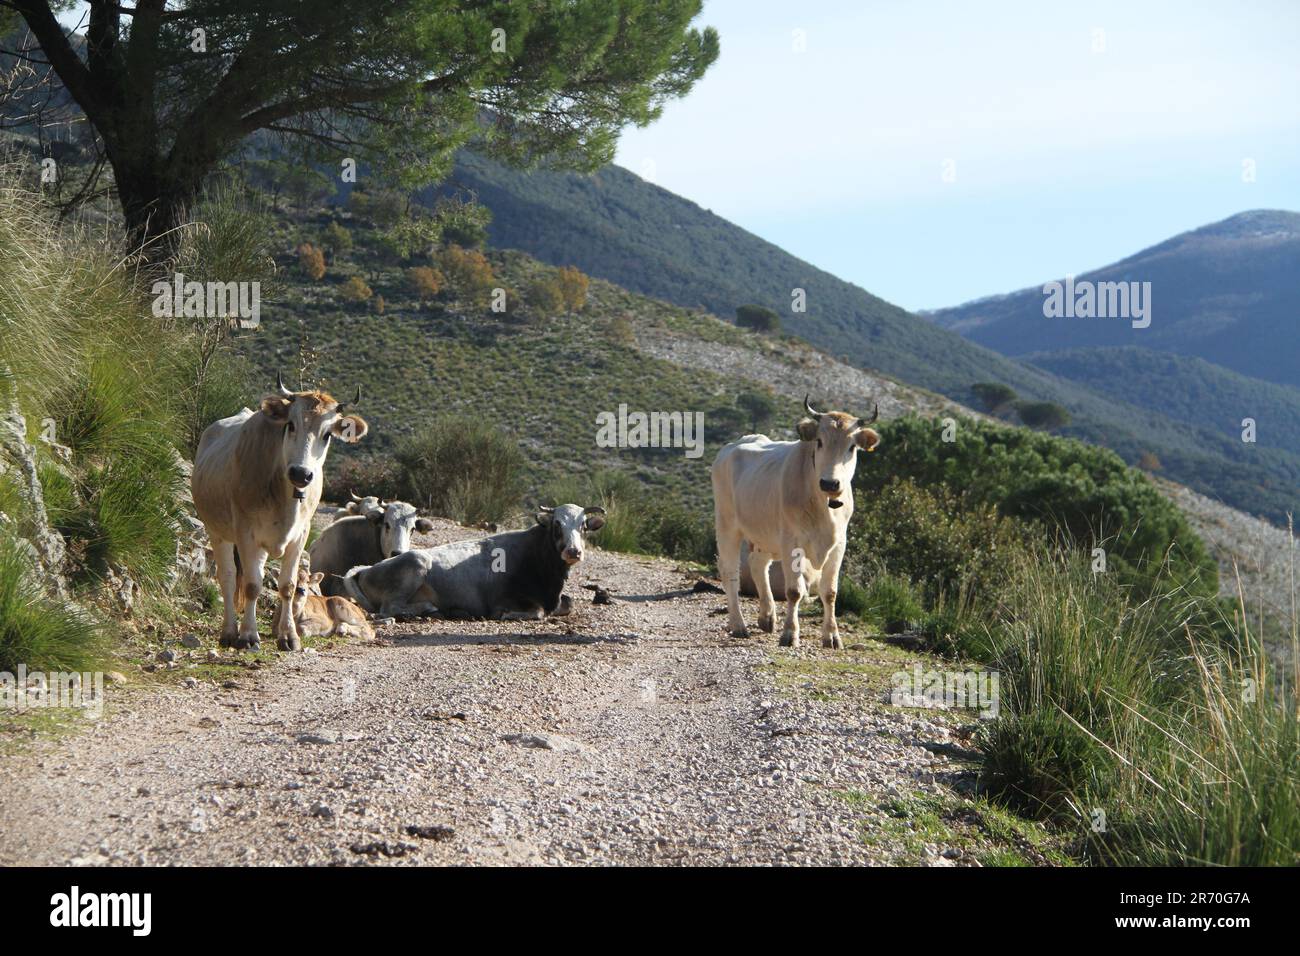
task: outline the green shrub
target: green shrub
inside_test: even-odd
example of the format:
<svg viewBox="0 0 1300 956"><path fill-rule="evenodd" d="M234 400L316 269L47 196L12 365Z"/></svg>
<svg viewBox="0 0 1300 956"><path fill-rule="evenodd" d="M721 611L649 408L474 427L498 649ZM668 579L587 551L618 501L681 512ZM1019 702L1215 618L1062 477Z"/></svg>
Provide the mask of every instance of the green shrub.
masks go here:
<svg viewBox="0 0 1300 956"><path fill-rule="evenodd" d="M994 509L1003 516L1035 522L1084 551L1105 547L1108 569L1124 583L1150 588L1157 579L1166 578L1206 598L1217 593L1217 567L1181 512L1141 473L1128 467L1111 451L1071 440L994 423L959 419L953 441L944 441L943 422L908 416L881 425L882 443L870 458L870 467L859 467L855 481L863 524L884 513L871 503L889 483L906 478L919 488L945 490L945 507L969 511ZM919 535L933 536L929 530L913 521ZM876 545L870 537L863 537L867 548Z"/></svg>
<svg viewBox="0 0 1300 956"><path fill-rule="evenodd" d="M525 298L530 309L539 317L545 319L557 316L565 310L565 296L559 281L553 276L541 276L531 281L528 285Z"/></svg>
<svg viewBox="0 0 1300 956"><path fill-rule="evenodd" d="M858 492L848 543L849 565L857 578L868 579L859 569L862 561L878 563L894 578L907 579L923 601L931 604L964 588L985 599L996 600L997 591L1004 581L1014 553L1030 540L1030 531L1020 522L1000 516L992 506L964 506L959 497L942 486L928 490L907 479L888 482L873 493Z"/></svg>
<svg viewBox="0 0 1300 956"><path fill-rule="evenodd" d="M0 671L16 673L19 664L25 664L29 671L78 671L93 670L101 663L105 650L105 633L102 625L86 611L61 599L45 594L39 584L22 543L0 527Z"/></svg>
<svg viewBox="0 0 1300 956"><path fill-rule="evenodd" d="M492 220L491 211L480 203L457 196L443 196L434 205L434 217L440 227L443 241L450 245L455 245L465 248L480 248L486 243L488 236L487 228Z"/></svg>
<svg viewBox="0 0 1300 956"><path fill-rule="evenodd" d="M737 307L736 312L736 324L740 327L768 334L778 334L781 328L779 314L773 310L763 306L750 304Z"/></svg>
<svg viewBox="0 0 1300 956"><path fill-rule="evenodd" d="M471 417L439 419L399 445L394 454L402 475L402 497L434 514L452 518L466 524L500 521L518 508L523 488L523 476L526 460L517 440L505 433L494 423Z"/></svg>

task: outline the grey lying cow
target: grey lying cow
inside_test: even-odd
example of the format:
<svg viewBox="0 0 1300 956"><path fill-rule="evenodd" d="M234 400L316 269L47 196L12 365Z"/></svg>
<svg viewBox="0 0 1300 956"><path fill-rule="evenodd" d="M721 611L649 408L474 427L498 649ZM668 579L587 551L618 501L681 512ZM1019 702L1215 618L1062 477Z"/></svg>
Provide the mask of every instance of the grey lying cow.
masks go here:
<svg viewBox="0 0 1300 956"><path fill-rule="evenodd" d="M410 550L412 531L427 532L433 529L433 523L427 519L418 517L415 507L405 502L391 501L370 509L364 513L339 519L325 529L309 550L312 568L327 575L342 575L354 567L372 565Z"/></svg>
<svg viewBox="0 0 1300 956"><path fill-rule="evenodd" d="M446 616L503 619L539 619L560 609L563 589L571 568L583 560L586 535L602 527L605 520L602 508L566 504L553 509L544 508L536 515L537 525L527 530L506 532L485 538L408 551L369 567L351 569L345 577L327 576L322 586L322 593L350 598L368 611L385 617L433 613L435 609Z"/></svg>

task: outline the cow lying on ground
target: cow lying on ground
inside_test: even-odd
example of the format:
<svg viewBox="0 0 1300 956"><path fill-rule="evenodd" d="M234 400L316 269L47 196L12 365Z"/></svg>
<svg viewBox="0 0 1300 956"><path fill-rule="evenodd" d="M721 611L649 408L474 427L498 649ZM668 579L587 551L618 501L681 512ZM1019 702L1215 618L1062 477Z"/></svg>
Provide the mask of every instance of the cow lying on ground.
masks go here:
<svg viewBox="0 0 1300 956"><path fill-rule="evenodd" d="M371 495L363 497L357 496L353 490L350 494L350 500L335 512L333 520L337 521L347 517L356 515L367 516L376 511L383 511L383 501L381 497Z"/></svg>
<svg viewBox="0 0 1300 956"><path fill-rule="evenodd" d="M328 574L341 575L360 565L372 565L410 550L412 531L427 532L433 529L433 523L427 519L418 517L415 507L405 502L393 501L382 504L362 514L342 518L331 524L309 548L313 570Z"/></svg>
<svg viewBox="0 0 1300 956"><path fill-rule="evenodd" d="M326 597L312 591L320 585L325 575L319 571L304 577L300 575L292 603L294 620L300 637L310 636L327 637L336 634L372 639L375 632L360 607L346 598L335 596Z"/></svg>
<svg viewBox="0 0 1300 956"><path fill-rule="evenodd" d="M719 450L712 469L719 570L728 599L730 629L736 637L749 636L739 605L739 565L742 540L751 542L750 570L759 598L759 628L773 631L775 606L767 575L772 560L782 561L786 584L786 614L780 642L782 646L799 646L798 605L810 588L817 587L823 607L822 644L826 647L842 648L834 612L838 576L845 551L847 526L853 512L852 482L858 449L874 450L880 438L868 425L876 421L879 409L869 420L838 412L818 412L804 399L808 417L797 423L798 441L775 442L763 435L747 435Z"/></svg>
<svg viewBox="0 0 1300 956"><path fill-rule="evenodd" d="M321 390L291 392L277 376L278 394L265 397L257 412L248 409L210 425L201 436L192 471L192 499L209 536L224 604L224 616L220 639L222 646L259 650L256 609L268 558L282 558L278 579L279 604L271 628L281 651L302 649L289 605L296 585L297 567L321 493L326 456L333 437L351 443L364 437L369 427L360 416L345 414L346 406ZM236 591L243 591L242 621L238 616Z"/></svg>
<svg viewBox="0 0 1300 956"><path fill-rule="evenodd" d="M408 551L368 567L351 569L345 577L328 576L322 586L323 594L349 597L369 612L383 616L408 616L441 612L444 616L502 619L538 619L562 609L562 592L571 568L583 560L586 534L597 531L604 523L604 510L568 504L554 508L542 508L536 516L537 525L527 530L501 533L485 538Z"/></svg>

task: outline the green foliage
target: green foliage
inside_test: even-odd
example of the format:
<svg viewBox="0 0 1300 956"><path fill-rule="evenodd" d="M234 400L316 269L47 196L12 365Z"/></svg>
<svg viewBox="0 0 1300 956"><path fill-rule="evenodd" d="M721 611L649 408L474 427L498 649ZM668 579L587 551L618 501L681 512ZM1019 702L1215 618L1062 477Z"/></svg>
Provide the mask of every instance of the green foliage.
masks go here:
<svg viewBox="0 0 1300 956"><path fill-rule="evenodd" d="M499 521L516 510L521 497L525 458L518 441L491 422L478 417L440 418L399 445L393 455L400 469L402 497L434 514L452 518L466 524Z"/></svg>
<svg viewBox="0 0 1300 956"><path fill-rule="evenodd" d="M28 555L21 542L4 529L0 528L0 670L15 674L19 665L24 664L30 670L82 672L100 666L106 649L104 626L84 610L64 600L45 594L37 582Z"/></svg>
<svg viewBox="0 0 1300 956"><path fill-rule="evenodd" d="M737 307L735 311L737 325L751 330L769 334L778 334L781 329L780 316L773 310L763 306L750 304Z"/></svg>
<svg viewBox="0 0 1300 956"><path fill-rule="evenodd" d="M348 198L348 205L353 215L382 230L392 229L406 216L409 203L407 197L401 192L391 189L366 190L359 187L352 190Z"/></svg>
<svg viewBox="0 0 1300 956"><path fill-rule="evenodd" d="M1251 634L1238 631L1227 644L1218 642L1199 605L1206 603L1168 580L1142 598L1111 575L1094 573L1085 557L1044 549L1022 556L998 607L990 609L964 649L1000 675L998 715L982 731L979 744L985 755L984 782L990 793L1029 813L1072 822L1084 836L1089 855L1098 861L1135 865L1295 865L1300 859L1300 737L1295 685L1277 678Z"/></svg>
<svg viewBox="0 0 1300 956"><path fill-rule="evenodd" d="M736 406L748 417L748 428L753 433L763 433L772 422L778 412L778 403L769 389L747 389L736 396Z"/></svg>
<svg viewBox="0 0 1300 956"><path fill-rule="evenodd" d="M440 228L442 241L450 245L456 245L466 248L481 248L487 243L488 229L492 219L491 211L484 205L457 195L446 195L438 198L433 207L433 215Z"/></svg>
<svg viewBox="0 0 1300 956"><path fill-rule="evenodd" d="M353 241L350 231L339 222L331 222L325 229L322 236L322 245L330 251L332 257L345 256L353 249Z"/></svg>
<svg viewBox="0 0 1300 956"><path fill-rule="evenodd" d="M1057 429L1069 424L1071 417L1067 409L1054 402L1042 401L1022 401L1015 402L1015 410L1024 424L1032 428L1046 430Z"/></svg>
<svg viewBox="0 0 1300 956"><path fill-rule="evenodd" d="M1181 513L1141 473L1129 468L1112 452L1067 439L997 424L960 419L954 441L944 442L942 423L909 416L881 425L882 441L869 466L859 468L855 482L862 498L864 522L888 509L875 509L872 501L892 481L906 479L923 488L946 488L956 506L966 511L995 508L1003 516L1039 522L1052 534L1059 533L1069 542L1086 550L1104 546L1109 570L1125 583L1149 586L1167 560L1173 579L1197 594L1211 596L1217 591L1217 568ZM927 533L918 523L917 535Z"/></svg>
<svg viewBox="0 0 1300 956"><path fill-rule="evenodd" d="M984 410L991 413L996 412L1010 405L1019 399L1018 393L1009 386L1002 383L990 382L980 382L971 385L971 392Z"/></svg>
<svg viewBox="0 0 1300 956"><path fill-rule="evenodd" d="M957 494L942 485L923 487L911 479L893 479L871 491L858 490L854 518L850 524L848 552L854 562L863 556L884 566L890 575L910 581L914 589L930 604L965 587L981 597L994 597L1005 579L1013 553L1029 540L1028 530L1018 522L999 514L994 506L963 501Z"/></svg>
<svg viewBox="0 0 1300 956"><path fill-rule="evenodd" d="M428 256L442 239L442 230L436 219L425 215L403 215L381 233L380 243L390 256L402 261L419 256Z"/></svg>

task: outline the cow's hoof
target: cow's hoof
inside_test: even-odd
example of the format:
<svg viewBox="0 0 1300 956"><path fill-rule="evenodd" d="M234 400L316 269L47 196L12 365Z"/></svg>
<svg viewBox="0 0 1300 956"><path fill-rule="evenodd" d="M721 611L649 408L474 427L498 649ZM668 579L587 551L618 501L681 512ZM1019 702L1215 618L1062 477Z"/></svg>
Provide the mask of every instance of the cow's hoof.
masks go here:
<svg viewBox="0 0 1300 956"><path fill-rule="evenodd" d="M758 619L758 626L761 631L768 633L774 632L774 615L761 615Z"/></svg>
<svg viewBox="0 0 1300 956"><path fill-rule="evenodd" d="M259 635L255 634L251 635L240 635L236 637L230 645L238 650L247 650L257 652L261 650L260 639Z"/></svg>
<svg viewBox="0 0 1300 956"><path fill-rule="evenodd" d="M743 625L738 628L731 628L730 633L733 638L747 638L750 636L747 628Z"/></svg>
<svg viewBox="0 0 1300 956"><path fill-rule="evenodd" d="M302 650L301 640L296 637L291 638L283 636L277 639L277 646L280 651L292 652Z"/></svg>
<svg viewBox="0 0 1300 956"><path fill-rule="evenodd" d="M825 648L830 648L838 650L842 650L844 646L841 638L837 635L833 637L823 638L822 645Z"/></svg>
<svg viewBox="0 0 1300 956"><path fill-rule="evenodd" d="M783 634L779 641L779 646L797 648L799 645L799 640L797 636L787 634Z"/></svg>
<svg viewBox="0 0 1300 956"><path fill-rule="evenodd" d="M224 647L241 648L239 634L222 634L219 639L219 646Z"/></svg>

